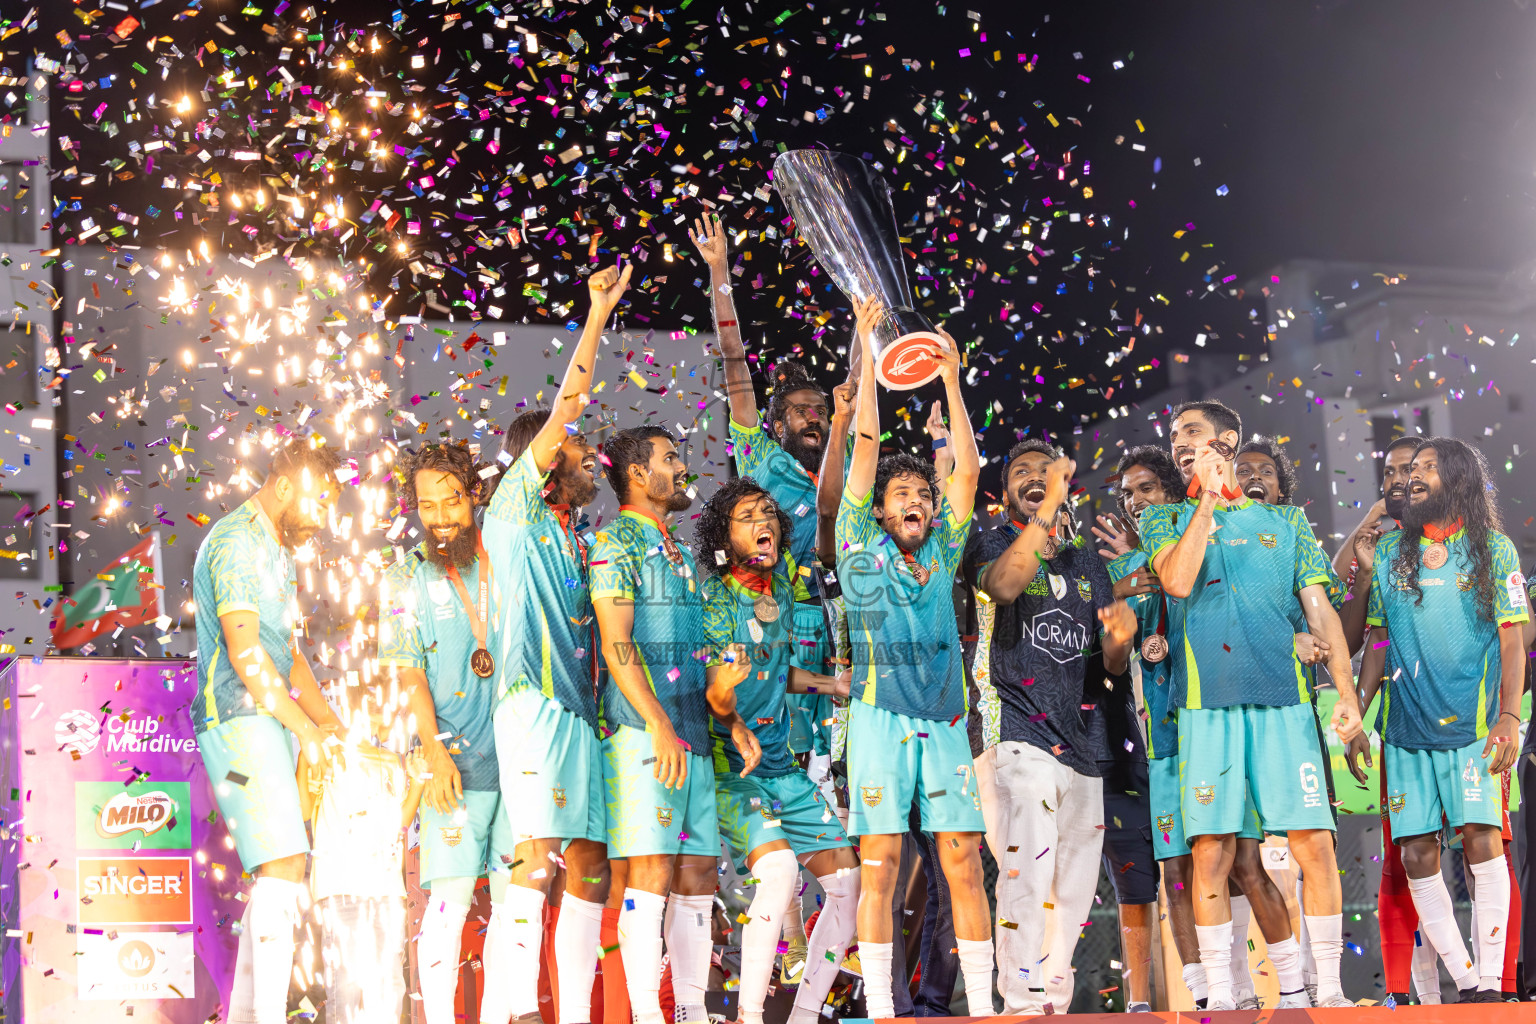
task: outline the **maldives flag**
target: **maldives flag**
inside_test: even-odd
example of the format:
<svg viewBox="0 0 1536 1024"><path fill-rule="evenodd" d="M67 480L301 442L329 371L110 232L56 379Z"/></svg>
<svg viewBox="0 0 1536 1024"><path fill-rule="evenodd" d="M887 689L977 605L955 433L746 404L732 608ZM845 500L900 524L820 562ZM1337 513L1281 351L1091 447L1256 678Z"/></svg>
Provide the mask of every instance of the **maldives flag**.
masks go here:
<svg viewBox="0 0 1536 1024"><path fill-rule="evenodd" d="M152 531L146 538L112 561L89 582L79 587L61 602L63 615L53 623L53 643L60 649L77 647L97 636L115 630L118 626L131 627L156 619L161 615L160 588L154 585L158 571L159 531Z"/></svg>

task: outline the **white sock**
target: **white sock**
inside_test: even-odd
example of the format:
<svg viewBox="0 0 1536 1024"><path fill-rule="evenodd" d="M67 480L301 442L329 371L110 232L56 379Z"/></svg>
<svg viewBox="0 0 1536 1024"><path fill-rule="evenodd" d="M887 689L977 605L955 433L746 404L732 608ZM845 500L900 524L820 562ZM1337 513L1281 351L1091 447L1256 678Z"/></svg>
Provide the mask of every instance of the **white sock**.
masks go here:
<svg viewBox="0 0 1536 1024"><path fill-rule="evenodd" d="M579 899L567 891L563 896L553 941L558 975L559 1003L559 1024L586 1024L591 1021L591 997L601 939L601 922L604 905Z"/></svg>
<svg viewBox="0 0 1536 1024"><path fill-rule="evenodd" d="M812 1024L818 1020L827 996L840 971L846 950L855 933L857 907L860 889L860 873L857 867L817 877L824 892L824 902L808 944L806 965L789 1020L791 1024Z"/></svg>
<svg viewBox="0 0 1536 1024"><path fill-rule="evenodd" d="M1510 898L1510 882L1506 857L1502 854L1497 858L1477 864L1468 863L1467 868L1473 880L1473 901L1476 912L1475 935L1480 990L1501 991Z"/></svg>
<svg viewBox="0 0 1536 1024"><path fill-rule="evenodd" d="M501 903L492 906L485 947L496 959L485 961L480 1019L483 1024L505 1024L513 1016L539 1012L538 996L545 898L541 891L509 883Z"/></svg>
<svg viewBox="0 0 1536 1024"><path fill-rule="evenodd" d="M294 932L300 919L300 900L307 893L303 884L262 875L255 881L250 898L249 926L255 1015L259 1024L285 1024L287 1017L287 1000L297 944Z"/></svg>
<svg viewBox="0 0 1536 1024"><path fill-rule="evenodd" d="M237 955L229 1006L226 1018L228 1024L256 1024L252 970L250 919L251 905L247 898L237 948Z"/></svg>
<svg viewBox="0 0 1536 1024"><path fill-rule="evenodd" d="M772 850L758 859L749 872L756 882L753 898L746 912L747 920L740 931L741 949L739 1001L741 1020L746 1024L761 1024L767 992L773 975L773 964L780 934L786 929L785 917L798 889L799 865L791 849ZM674 906L679 898L673 896Z"/></svg>
<svg viewBox="0 0 1536 1024"><path fill-rule="evenodd" d="M706 1022L705 995L713 949L712 930L713 895L682 895L673 893L668 901L663 928L668 955L671 963L675 1009L674 1018L677 1024ZM773 925L775 938L779 925Z"/></svg>
<svg viewBox="0 0 1536 1024"><path fill-rule="evenodd" d="M887 1019L895 1017L892 984L892 943L874 943L860 940L859 945L859 957L863 973L867 1017L874 1019Z"/></svg>
<svg viewBox="0 0 1536 1024"><path fill-rule="evenodd" d="M796 884L783 920L782 936L785 941L807 941L807 935L805 928L802 899L803 888L797 877Z"/></svg>
<svg viewBox="0 0 1536 1024"><path fill-rule="evenodd" d="M1310 944L1317 971L1317 1003L1322 1006L1331 998L1343 995L1340 977L1342 949L1342 914L1315 916L1303 915L1310 938Z"/></svg>
<svg viewBox="0 0 1536 1024"><path fill-rule="evenodd" d="M626 888L618 925L618 937L632 1009L636 1024L664 1024L659 998L662 952L662 930L667 897L632 888Z"/></svg>
<svg viewBox="0 0 1536 1024"><path fill-rule="evenodd" d="M1231 972L1231 944L1232 922L1228 921L1217 925L1209 926L1196 926L1201 963L1205 969L1208 986L1207 1009L1215 1009L1219 1005L1235 1005Z"/></svg>
<svg viewBox="0 0 1536 1024"><path fill-rule="evenodd" d="M1439 972L1439 958L1433 947L1424 937L1422 931L1416 930L1414 934L1414 947L1411 960L1411 976L1414 993L1419 1003L1425 1005L1441 1005L1441 992Z"/></svg>
<svg viewBox="0 0 1536 1024"><path fill-rule="evenodd" d="M968 1012L970 1016L993 1016L996 1012L992 997L994 952L992 940L967 940L956 937L956 943L967 999Z"/></svg>
<svg viewBox="0 0 1536 1024"><path fill-rule="evenodd" d="M1232 913L1232 939L1230 959L1230 969L1233 980L1234 1002L1240 1002L1244 999L1256 995L1250 967L1248 940L1251 905L1246 895L1234 895L1230 897Z"/></svg>
<svg viewBox="0 0 1536 1024"><path fill-rule="evenodd" d="M1301 961L1300 965L1305 985L1318 986L1319 982L1317 965L1308 928L1307 920L1303 911L1299 919L1297 937L1301 954ZM1295 882L1295 899L1297 908L1304 908L1303 896L1304 888L1304 879L1299 873Z"/></svg>
<svg viewBox="0 0 1536 1024"><path fill-rule="evenodd" d="M1197 962L1184 965L1182 969L1183 979L1193 998L1197 1002L1208 999L1208 987L1207 976L1203 964Z"/></svg>
<svg viewBox="0 0 1536 1024"><path fill-rule="evenodd" d="M1419 917L1419 932L1441 957L1459 990L1474 987L1479 981L1455 919L1453 904L1442 875L1437 873L1422 879L1408 878L1408 885L1414 905Z"/></svg>
<svg viewBox="0 0 1536 1024"><path fill-rule="evenodd" d="M462 932L469 909L467 905L434 898L429 896L417 943L418 978L423 1012L427 1024L455 1024L455 995L457 990Z"/></svg>
<svg viewBox="0 0 1536 1024"><path fill-rule="evenodd" d="M1278 977L1279 991L1282 996L1296 994L1305 990L1305 983L1301 965L1301 953L1299 941L1293 936L1279 942L1268 944L1268 957Z"/></svg>

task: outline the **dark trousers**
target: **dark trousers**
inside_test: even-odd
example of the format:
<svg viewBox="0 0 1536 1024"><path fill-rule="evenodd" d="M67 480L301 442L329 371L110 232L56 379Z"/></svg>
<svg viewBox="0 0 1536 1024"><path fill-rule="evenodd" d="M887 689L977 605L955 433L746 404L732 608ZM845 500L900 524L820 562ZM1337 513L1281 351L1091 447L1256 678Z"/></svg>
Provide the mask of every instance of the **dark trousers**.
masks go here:
<svg viewBox="0 0 1536 1024"><path fill-rule="evenodd" d="M1517 987L1526 1000L1536 1000L1536 744L1528 743L1518 762L1518 779L1522 795L1522 809L1511 823L1515 846L1522 855L1518 858L1520 899L1524 909L1521 925L1520 946L1520 969L1517 975ZM1511 857L1516 852L1506 851Z"/></svg>
<svg viewBox="0 0 1536 1024"><path fill-rule="evenodd" d="M951 1017L950 1005L959 971L949 890L939 865L936 843L933 835L922 832L915 807L909 820L910 832L904 837L901 871L893 898L892 909L894 926L892 960L893 1001L897 1017ZM914 861L921 857L926 884L926 905L920 932L918 955L921 969L919 987L915 998L911 995L905 931L916 927L916 922L906 914L906 897Z"/></svg>

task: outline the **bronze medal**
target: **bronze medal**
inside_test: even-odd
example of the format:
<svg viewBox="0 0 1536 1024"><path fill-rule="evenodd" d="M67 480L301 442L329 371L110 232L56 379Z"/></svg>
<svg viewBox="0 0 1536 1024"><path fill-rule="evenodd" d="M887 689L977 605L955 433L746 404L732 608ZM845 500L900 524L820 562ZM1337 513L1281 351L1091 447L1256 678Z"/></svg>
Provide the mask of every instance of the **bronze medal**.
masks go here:
<svg viewBox="0 0 1536 1024"><path fill-rule="evenodd" d="M920 585L926 585L930 576L930 570L925 566L919 563L913 563L910 568L913 575Z"/></svg>
<svg viewBox="0 0 1536 1024"><path fill-rule="evenodd" d="M771 623L778 620L780 613L779 603L769 594L763 594L756 599L753 606L756 619L765 623Z"/></svg>
<svg viewBox="0 0 1536 1024"><path fill-rule="evenodd" d="M1151 663L1158 663L1165 659L1168 653L1168 644L1166 638L1160 634L1154 634L1147 637L1141 646L1141 655L1144 661Z"/></svg>
<svg viewBox="0 0 1536 1024"><path fill-rule="evenodd" d="M1448 550L1444 544L1437 541L1427 546L1422 553L1422 562L1425 567L1431 570L1436 570L1443 566L1448 559Z"/></svg>
<svg viewBox="0 0 1536 1024"><path fill-rule="evenodd" d="M470 659L470 666L475 675L481 678L487 678L491 676L496 668L494 658L488 650L482 647L474 651Z"/></svg>

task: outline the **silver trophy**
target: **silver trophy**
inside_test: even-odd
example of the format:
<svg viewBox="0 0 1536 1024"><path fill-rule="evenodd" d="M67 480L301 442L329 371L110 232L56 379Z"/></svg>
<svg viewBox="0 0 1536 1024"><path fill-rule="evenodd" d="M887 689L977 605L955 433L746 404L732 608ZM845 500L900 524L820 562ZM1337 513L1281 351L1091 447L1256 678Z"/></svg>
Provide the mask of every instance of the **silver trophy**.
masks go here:
<svg viewBox="0 0 1536 1024"><path fill-rule="evenodd" d="M884 303L884 314L871 333L876 378L889 390L911 390L938 376L938 362L923 350L931 346L949 347L930 322L915 310L902 262L889 185L868 163L849 155L821 150L794 150L779 154L773 166L773 182L788 205L800 235L831 279L851 300L877 296Z"/></svg>

